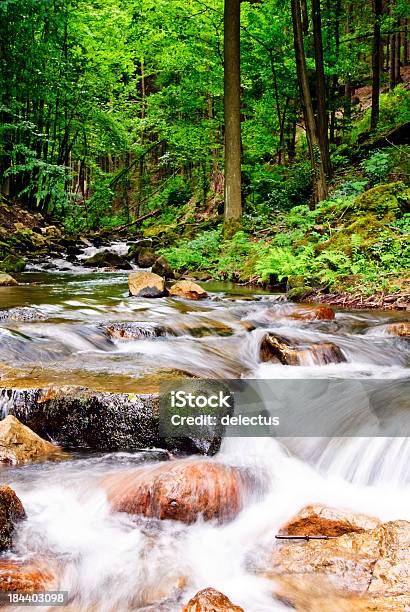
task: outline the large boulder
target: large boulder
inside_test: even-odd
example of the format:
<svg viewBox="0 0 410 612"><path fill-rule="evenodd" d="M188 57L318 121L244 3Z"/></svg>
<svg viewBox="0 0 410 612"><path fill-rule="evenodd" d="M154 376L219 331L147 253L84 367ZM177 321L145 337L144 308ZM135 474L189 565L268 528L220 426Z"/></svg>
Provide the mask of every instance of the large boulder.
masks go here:
<svg viewBox="0 0 410 612"><path fill-rule="evenodd" d="M153 518L178 520L187 523L193 523L200 515L206 520L216 519L221 522L233 519L240 511L255 482L249 472L209 461L178 460L148 468L143 468L106 478L104 484L110 501L114 510Z"/></svg>
<svg viewBox="0 0 410 612"><path fill-rule="evenodd" d="M135 272L129 275L128 282L130 294L133 296L151 298L162 297L166 295L165 279L151 272Z"/></svg>
<svg viewBox="0 0 410 612"><path fill-rule="evenodd" d="M0 287L9 286L14 286L18 285L18 283L13 277L6 273L1 273L0 271Z"/></svg>
<svg viewBox="0 0 410 612"><path fill-rule="evenodd" d="M306 535L336 537L352 532L361 533L364 531L375 528L381 524L379 519L375 517L363 514L331 507L321 504L311 504L303 508L292 518L284 525L280 528L279 533L283 535L302 536Z"/></svg>
<svg viewBox="0 0 410 612"><path fill-rule="evenodd" d="M46 458L51 456L62 455L62 451L56 446L44 440L30 429L24 425L13 415L9 415L0 422L0 462L13 464Z"/></svg>
<svg viewBox="0 0 410 612"><path fill-rule="evenodd" d="M340 363L346 361L341 349L334 344L329 342L306 344L292 342L284 337L268 333L262 340L260 350L260 357L263 362L270 362L280 363L283 365L297 365L301 366L318 365L326 365L332 363Z"/></svg>
<svg viewBox="0 0 410 612"><path fill-rule="evenodd" d="M13 490L8 485L0 486L0 552L10 548L12 544L12 538L14 530L14 526L17 521L24 519L26 515L22 503Z"/></svg>
<svg viewBox="0 0 410 612"><path fill-rule="evenodd" d="M243 608L235 605L223 594L215 589L211 588L207 588L198 592L186 605L183 610L183 612L244 612Z"/></svg>
<svg viewBox="0 0 410 612"><path fill-rule="evenodd" d="M197 284L191 281L187 280L182 280L177 282L169 289L169 294L174 297L180 297L195 300L199 300L207 297L207 292L201 287Z"/></svg>
<svg viewBox="0 0 410 612"><path fill-rule="evenodd" d="M88 258L83 261L83 265L86 267L90 267L105 268L105 267L114 268L125 270L128 270L132 268L130 264L125 257L120 256L116 253L111 252L107 250L103 250Z"/></svg>
<svg viewBox="0 0 410 612"><path fill-rule="evenodd" d="M174 273L168 261L164 256L159 256L155 261L152 267L152 272L161 276L167 279L174 279Z"/></svg>
<svg viewBox="0 0 410 612"><path fill-rule="evenodd" d="M378 603L384 600L390 602L392 610L407 610L410 605L410 521L393 521L359 533L348 533L333 539L276 545L271 558L271 569L263 574L279 582L279 595L299 610L326 610L324 606L306 607L305 602L331 600L342 602L341 606L326 609L356 611L385 609L377 607Z"/></svg>
<svg viewBox="0 0 410 612"><path fill-rule="evenodd" d="M53 440L62 447L83 448L98 450L125 451L136 451L148 448L166 448L173 451L178 450L192 454L196 453L208 455L216 453L220 448L221 432L219 427L209 428L207 435L202 437L164 438L160 431L160 410L158 393L122 393L100 392L82 387L70 386L26 389L15 388L0 390L0 394L7 398L13 393L13 405L10 412L39 435Z"/></svg>
<svg viewBox="0 0 410 612"><path fill-rule="evenodd" d="M38 560L34 560L29 562L16 560L0 560L0 591L7 592L37 592L51 590L56 587L56 575L49 565L44 562Z"/></svg>

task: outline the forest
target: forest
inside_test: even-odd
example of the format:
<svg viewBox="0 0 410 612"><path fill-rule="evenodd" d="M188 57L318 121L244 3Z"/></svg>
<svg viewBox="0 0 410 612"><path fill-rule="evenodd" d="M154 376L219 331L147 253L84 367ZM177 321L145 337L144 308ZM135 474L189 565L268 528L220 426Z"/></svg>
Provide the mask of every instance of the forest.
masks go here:
<svg viewBox="0 0 410 612"><path fill-rule="evenodd" d="M335 292L404 292L402 270L408 268L408 211L410 87L408 9L406 0L376 1L367 3L269 0L261 2L139 1L6 0L1 2L1 89L0 166L4 204L15 202L62 225L67 235L79 236L102 230L106 235L127 224L127 235L150 237L178 273L207 273L216 278L269 283L280 287L288 276L304 277L304 285L323 286ZM2 240L3 258L18 245L19 235Z"/></svg>
<svg viewBox="0 0 410 612"><path fill-rule="evenodd" d="M403 0L0 0L0 607L16 612L32 605L51 612L233 612L408 612L410 608L410 246L410 4Z"/></svg>

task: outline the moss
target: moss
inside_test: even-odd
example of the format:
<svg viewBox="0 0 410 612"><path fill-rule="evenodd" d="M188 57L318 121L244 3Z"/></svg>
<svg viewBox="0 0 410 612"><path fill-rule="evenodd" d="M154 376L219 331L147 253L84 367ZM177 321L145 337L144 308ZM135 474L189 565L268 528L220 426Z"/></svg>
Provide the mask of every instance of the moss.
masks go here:
<svg viewBox="0 0 410 612"><path fill-rule="evenodd" d="M291 301L300 302L304 300L313 293L314 293L314 289L309 286L305 285L300 287L296 287L290 290L286 293L286 297Z"/></svg>
<svg viewBox="0 0 410 612"><path fill-rule="evenodd" d="M26 262L23 258L10 254L0 263L0 269L6 273L15 272L23 272L26 266Z"/></svg>
<svg viewBox="0 0 410 612"><path fill-rule="evenodd" d="M337 251L342 252L350 257L355 249L364 250L378 242L381 231L389 232L387 225L391 220L388 214L381 221L374 214L370 213L351 223L341 227L330 239L317 245L315 250L317 255L326 250ZM394 233L391 231L391 237L394 238Z"/></svg>
<svg viewBox="0 0 410 612"><path fill-rule="evenodd" d="M396 182L390 184L377 186L357 196L353 204L353 211L357 213L361 211L371 212L375 214L380 218L389 215L392 220L399 216L408 209L410 200L410 189L400 182Z"/></svg>

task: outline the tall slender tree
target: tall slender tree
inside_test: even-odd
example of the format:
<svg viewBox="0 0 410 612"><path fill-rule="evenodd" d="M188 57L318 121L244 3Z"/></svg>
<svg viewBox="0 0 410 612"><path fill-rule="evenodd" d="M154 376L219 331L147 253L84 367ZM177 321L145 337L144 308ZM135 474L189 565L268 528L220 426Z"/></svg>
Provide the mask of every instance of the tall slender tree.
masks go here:
<svg viewBox="0 0 410 612"><path fill-rule="evenodd" d="M382 6L383 8L382 0L373 0L373 14L374 18L373 33L372 67L372 98L371 121L371 129L375 129L377 126L379 118L379 107L380 85L381 59L381 26Z"/></svg>
<svg viewBox="0 0 410 612"><path fill-rule="evenodd" d="M224 189L225 199L225 235L232 235L239 228L242 211L241 180L241 121L240 106L241 102L240 79L240 0L225 0L224 15L224 112L225 134L225 185Z"/></svg>
<svg viewBox="0 0 410 612"><path fill-rule="evenodd" d="M308 77L305 52L304 47L300 0L291 0L292 17L295 55L298 81L300 92L310 157L311 165L313 173L314 199L315 203L325 199L327 196L328 191L325 171L320 143L317 132L316 122L313 108L312 99Z"/></svg>

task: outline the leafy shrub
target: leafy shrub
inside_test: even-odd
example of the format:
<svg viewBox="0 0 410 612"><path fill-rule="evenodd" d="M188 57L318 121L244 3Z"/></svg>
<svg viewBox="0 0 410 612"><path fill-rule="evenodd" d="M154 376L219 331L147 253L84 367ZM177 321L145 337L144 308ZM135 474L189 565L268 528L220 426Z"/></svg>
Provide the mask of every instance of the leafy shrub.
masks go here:
<svg viewBox="0 0 410 612"><path fill-rule="evenodd" d="M381 151L377 150L366 160L362 162L361 166L369 180L373 185L386 181L391 167L390 151Z"/></svg>

